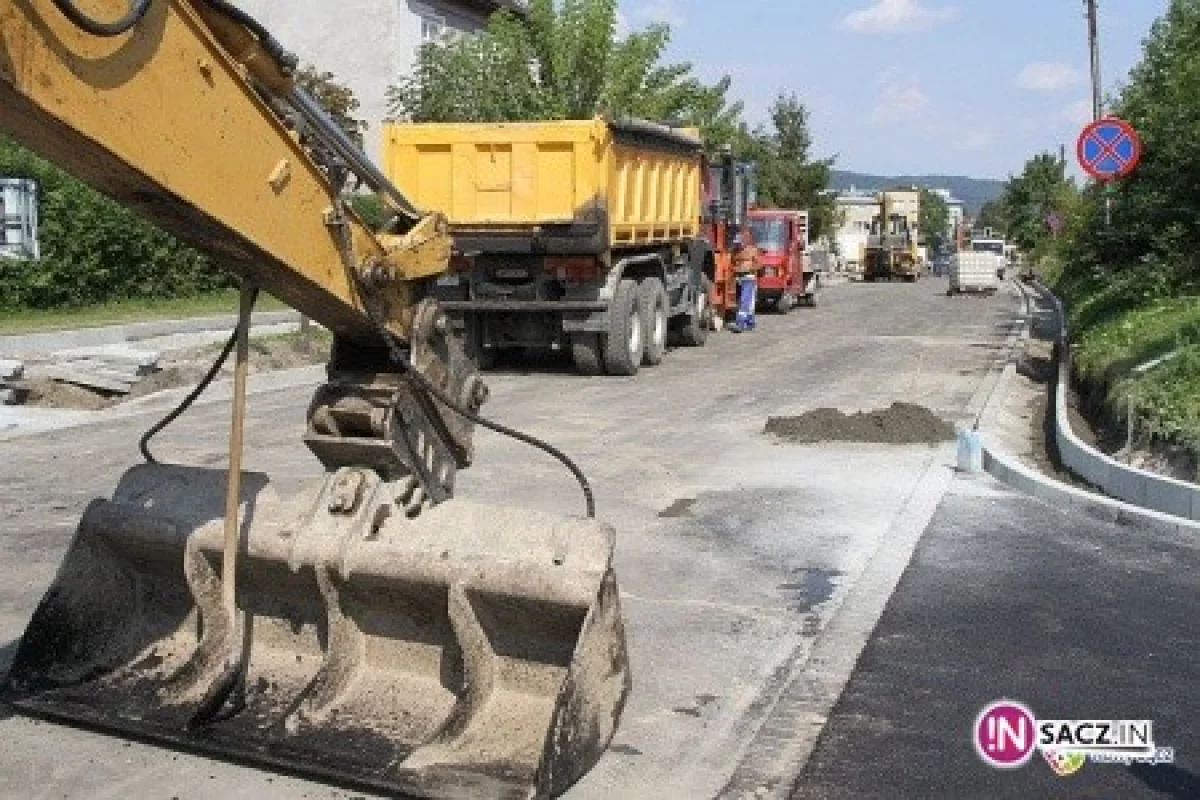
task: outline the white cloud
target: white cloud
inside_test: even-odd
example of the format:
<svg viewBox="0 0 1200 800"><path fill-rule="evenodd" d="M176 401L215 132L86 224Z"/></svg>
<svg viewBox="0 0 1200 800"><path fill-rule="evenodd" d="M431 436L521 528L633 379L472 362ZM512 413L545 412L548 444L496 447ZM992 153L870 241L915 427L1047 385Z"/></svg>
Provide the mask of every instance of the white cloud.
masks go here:
<svg viewBox="0 0 1200 800"><path fill-rule="evenodd" d="M1070 64L1051 62L1034 62L1025 66L1016 78L1016 85L1020 88L1037 91L1058 91L1074 87L1082 81L1082 74Z"/></svg>
<svg viewBox="0 0 1200 800"><path fill-rule="evenodd" d="M889 70L882 75L880 79L882 86L871 114L871 122L876 125L884 125L917 118L926 111L930 103L928 96L920 86L916 78L902 75L894 70Z"/></svg>
<svg viewBox="0 0 1200 800"><path fill-rule="evenodd" d="M651 23L663 23L673 28L682 27L685 23L684 15L677 6L675 0L651 0L640 4L633 12L633 16L640 22L644 24Z"/></svg>
<svg viewBox="0 0 1200 800"><path fill-rule="evenodd" d="M1075 101L1064 108L1061 113L1062 120L1073 125L1082 126L1093 120L1093 110L1091 101L1084 99Z"/></svg>
<svg viewBox="0 0 1200 800"><path fill-rule="evenodd" d="M923 0L877 0L874 5L850 13L841 20L840 27L851 32L865 34L882 34L901 33L922 30L953 20L957 15L957 9L952 6L930 7L925 5Z"/></svg>

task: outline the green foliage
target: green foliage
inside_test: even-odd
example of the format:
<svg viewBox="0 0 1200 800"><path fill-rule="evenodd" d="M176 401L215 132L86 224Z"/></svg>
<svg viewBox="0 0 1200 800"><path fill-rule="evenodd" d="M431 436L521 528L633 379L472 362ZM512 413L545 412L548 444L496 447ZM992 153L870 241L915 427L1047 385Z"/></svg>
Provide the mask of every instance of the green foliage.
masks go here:
<svg viewBox="0 0 1200 800"><path fill-rule="evenodd" d="M660 60L671 35L666 25L653 25L620 38L616 36L617 0L530 0L525 21L504 10L494 14L482 34L423 45L413 72L388 90L390 111L400 118L418 122L467 122L587 119L599 114L615 117L628 116L700 127L708 141L727 142L735 131L742 104L727 101L728 77L709 87L692 75L692 64L661 64Z"/></svg>
<svg viewBox="0 0 1200 800"><path fill-rule="evenodd" d="M332 73L320 70L312 65L304 65L295 75L296 84L307 91L325 110L344 132L361 147L363 142L363 135L368 127L368 123L353 116L361 105L351 90L338 82Z"/></svg>
<svg viewBox="0 0 1200 800"><path fill-rule="evenodd" d="M1138 420L1154 434L1197 446L1200 442L1200 317L1192 308L1200 307L1200 194L1195 190L1200 181L1200 118L1195 113L1200 97L1200 0L1170 0L1166 12L1155 24L1145 42L1143 56L1114 102L1112 112L1132 123L1143 139L1143 160L1135 173L1111 187L1090 184L1077 198L1059 252L1062 268L1055 285L1068 304L1080 371L1106 392L1111 408L1123 407L1131 393L1138 398ZM1133 363L1182 346L1184 354L1139 377L1126 372Z"/></svg>
<svg viewBox="0 0 1200 800"><path fill-rule="evenodd" d="M920 212L918 226L931 253L943 251L949 245L948 234L950 223L950 215L949 208L944 198L939 194L924 188L920 188Z"/></svg>
<svg viewBox="0 0 1200 800"><path fill-rule="evenodd" d="M771 125L749 130L743 124L732 138L735 153L739 159L756 162L759 205L810 211L811 234L814 239L833 229L834 199L825 194L833 159L812 159L808 111L795 94L785 93L777 96L770 109Z"/></svg>
<svg viewBox="0 0 1200 800"><path fill-rule="evenodd" d="M1000 200L1000 211L1008 239L1026 253L1044 252L1055 235L1049 224L1049 218L1053 214L1064 220L1076 204L1078 192L1072 180L1067 176L1065 162L1055 155L1041 152L1027 162L1021 175L1010 179Z"/></svg>
<svg viewBox="0 0 1200 800"><path fill-rule="evenodd" d="M201 255L14 141L0 137L0 176L33 178L39 185L40 238L42 257L37 261L0 259L0 309L74 308L132 299L190 298L233 285L233 279ZM360 142L366 124L352 116L360 105L350 90L337 84L332 74L306 65L296 78L352 138ZM372 200L364 199L354 205L367 216L373 212Z"/></svg>
<svg viewBox="0 0 1200 800"><path fill-rule="evenodd" d="M986 202L982 207L974 223L976 228L990 228L995 231L1005 232L1006 228L1006 222L1003 215L1001 204L999 200Z"/></svg>
<svg viewBox="0 0 1200 800"><path fill-rule="evenodd" d="M39 184L41 258L37 260L0 260L0 306L11 309L69 307L103 302L119 298L186 297L229 285L229 279L213 267L205 258L13 141L0 137L0 175L34 178Z"/></svg>

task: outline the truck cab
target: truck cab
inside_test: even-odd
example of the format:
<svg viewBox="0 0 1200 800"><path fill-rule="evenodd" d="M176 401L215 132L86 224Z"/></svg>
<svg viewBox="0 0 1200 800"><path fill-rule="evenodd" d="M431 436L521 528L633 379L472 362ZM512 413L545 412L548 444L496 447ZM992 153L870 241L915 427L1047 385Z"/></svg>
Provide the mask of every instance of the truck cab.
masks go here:
<svg viewBox="0 0 1200 800"><path fill-rule="evenodd" d="M807 260L809 216L807 211L776 209L754 209L749 214L748 225L752 240L760 253L762 265L758 278L758 296L760 301L784 314L801 300L811 305L815 297L816 280Z"/></svg>

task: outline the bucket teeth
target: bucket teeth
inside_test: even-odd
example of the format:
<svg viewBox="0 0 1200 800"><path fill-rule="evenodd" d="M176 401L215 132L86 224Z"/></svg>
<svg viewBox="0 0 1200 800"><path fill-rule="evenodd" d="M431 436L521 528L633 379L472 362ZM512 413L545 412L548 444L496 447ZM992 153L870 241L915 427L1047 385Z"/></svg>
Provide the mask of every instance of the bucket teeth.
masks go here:
<svg viewBox="0 0 1200 800"><path fill-rule="evenodd" d="M372 472L331 473L317 492L281 503L261 476L247 475L238 585L239 621L225 618L220 604L222 473L156 465L127 472L113 499L89 506L62 566L26 631L2 691L19 708L421 797L522 797L558 795L588 771L612 738L630 683L615 580L611 571L612 531L600 523L453 500L410 518L399 509L394 488ZM186 723L223 665L231 634L242 629L246 659L244 710L196 733Z"/></svg>

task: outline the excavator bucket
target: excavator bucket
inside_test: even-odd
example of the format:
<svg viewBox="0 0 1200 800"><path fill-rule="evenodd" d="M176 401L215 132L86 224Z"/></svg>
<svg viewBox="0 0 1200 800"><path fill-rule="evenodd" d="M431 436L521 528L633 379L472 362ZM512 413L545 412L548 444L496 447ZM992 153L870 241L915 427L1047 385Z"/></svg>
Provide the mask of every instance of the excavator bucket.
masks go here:
<svg viewBox="0 0 1200 800"><path fill-rule="evenodd" d="M112 499L90 504L55 580L35 612L0 690L5 700L26 712L80 723L404 796L448 798L518 798L558 796L597 761L614 733L630 684L624 635L612 566L613 532L598 522L453 500L409 516L389 485L372 471L345 469L329 474L320 489L283 502L261 474L243 474L242 525L236 582L239 619L229 619L221 609L222 519L225 472L145 464L127 471ZM222 671L231 646L243 648L244 681L226 715L198 726L193 715Z"/></svg>

